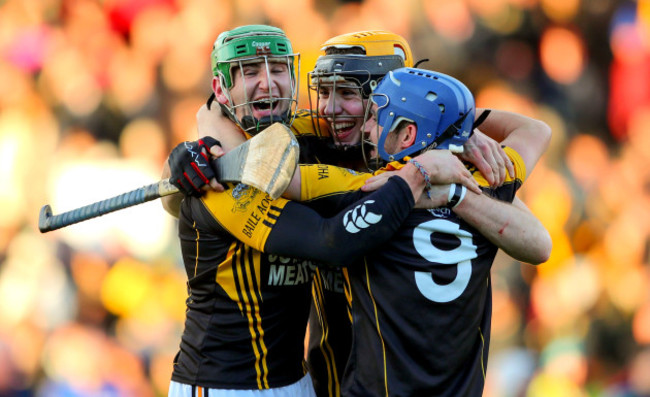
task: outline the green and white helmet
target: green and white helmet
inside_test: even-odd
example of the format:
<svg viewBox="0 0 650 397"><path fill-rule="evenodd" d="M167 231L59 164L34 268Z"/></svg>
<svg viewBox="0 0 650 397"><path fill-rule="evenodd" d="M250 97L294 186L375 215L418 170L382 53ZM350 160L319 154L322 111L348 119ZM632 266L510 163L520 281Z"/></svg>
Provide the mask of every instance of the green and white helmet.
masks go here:
<svg viewBox="0 0 650 397"><path fill-rule="evenodd" d="M298 83L295 78L300 75L300 55L293 52L291 43L282 29L266 25L245 25L221 33L215 41L211 55L212 70L215 77L219 78L223 92L228 97L229 103L222 106L231 119L250 135L254 135L275 122L281 122L289 126L293 121L298 99ZM286 64L290 74L290 97L275 97L269 92L269 97L253 99L249 98L245 85L244 90L246 97L243 103L234 103L230 91L235 81L235 73L239 73L244 85L243 65L264 62L267 80L270 87L271 79L269 72L269 63L281 63ZM253 116L255 108L274 109L279 108L279 113L273 112L269 115L258 119ZM298 73L294 70L296 59L298 64ZM240 116L236 115L239 109Z"/></svg>

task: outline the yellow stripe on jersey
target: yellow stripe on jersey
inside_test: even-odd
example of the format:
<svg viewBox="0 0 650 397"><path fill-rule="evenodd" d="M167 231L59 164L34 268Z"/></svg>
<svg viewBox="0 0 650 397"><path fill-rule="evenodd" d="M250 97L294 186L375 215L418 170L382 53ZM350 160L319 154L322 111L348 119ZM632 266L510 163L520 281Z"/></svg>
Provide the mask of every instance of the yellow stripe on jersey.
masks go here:
<svg viewBox="0 0 650 397"><path fill-rule="evenodd" d="M256 359L255 367L257 374L258 389L269 389L268 378L267 356L268 352L263 337L264 333L262 328L262 324L260 312L261 295L259 275L260 261L260 252L255 250L250 249L250 247L242 246L239 257L235 262L236 269L235 273L240 299L243 303L245 314L248 320L252 346L255 353Z"/></svg>
<svg viewBox="0 0 650 397"><path fill-rule="evenodd" d="M210 191L201 199L213 218L237 239L245 244L262 252L266 241L280 213L288 201L282 198L273 200L266 194L252 187L242 184L228 184L229 189L224 192L218 192Z"/></svg>
<svg viewBox="0 0 650 397"><path fill-rule="evenodd" d="M353 323L353 319L351 311L352 299L352 294L351 289L350 280L347 267L346 267L341 268L344 279L344 293L348 304L347 305L347 309L348 317L350 321L350 323Z"/></svg>
<svg viewBox="0 0 650 397"><path fill-rule="evenodd" d="M300 201L308 201L312 199L346 192L359 189L364 184L365 180L373 175L366 173L359 173L355 171L344 168L322 164L315 164L313 165L300 165L301 181L301 197Z"/></svg>
<svg viewBox="0 0 650 397"><path fill-rule="evenodd" d="M199 260L200 253L199 248L200 233L196 227L196 222L193 222L193 229L195 230L196 234L196 240L195 238L196 246L196 255L195 260L194 277L196 277L197 276Z"/></svg>
<svg viewBox="0 0 650 397"><path fill-rule="evenodd" d="M232 301L236 302L242 315L246 317L251 338L251 343L256 357L255 368L257 375L258 389L269 389L267 360L268 352L264 339L264 334L260 310L260 306L262 301L260 280L261 276L260 255L259 251L252 249L237 241L233 243L229 249L226 259L219 265L216 278L216 282L222 287Z"/></svg>
<svg viewBox="0 0 650 397"><path fill-rule="evenodd" d="M486 371L484 359L485 341L484 335L483 335L481 327L479 325L478 330L481 340L482 345L481 348L481 361L480 359L481 365L481 369L484 382L486 379Z"/></svg>
<svg viewBox="0 0 650 397"><path fill-rule="evenodd" d="M308 201L319 198L340 194L359 189L364 183L372 175L368 173L359 173L355 171L335 166L320 164L313 165L300 165L301 181L301 196L300 201ZM505 147L504 150L513 163L515 171L515 175L506 175L505 183L510 183L519 180L522 184L526 178L526 168L522 158L515 150L509 147ZM470 170L480 186L490 186L482 175L472 166ZM388 167L389 170L398 170L405 165L398 162L391 162ZM379 170L378 174L385 170Z"/></svg>
<svg viewBox="0 0 650 397"><path fill-rule="evenodd" d="M334 353L328 341L329 329L324 309L323 281L322 276L319 269L317 267L314 276L317 280L312 283L312 297L314 301L314 306L316 309L318 314L319 324L321 328L321 339L319 345L324 361L325 359L328 375L328 394L331 396L336 396L340 395L340 386L334 357Z"/></svg>
<svg viewBox="0 0 650 397"><path fill-rule="evenodd" d="M368 295L372 302L375 318L375 323L379 339L382 345L383 364L384 372L384 379L385 395L388 396L389 392L387 374L387 367L386 350L384 341L383 337L379 323L378 315L377 306L374 296L371 289L369 273L368 272L368 263L366 258L364 258L364 263L365 277Z"/></svg>
<svg viewBox="0 0 650 397"><path fill-rule="evenodd" d="M235 277L234 270L235 266L233 266L234 258L241 256L240 249L241 251L241 243L235 242L231 244L225 260L218 265L216 280L217 284L219 284L233 302L236 302L239 308L240 312L244 313L244 308L243 308L238 287L235 282L236 278Z"/></svg>
<svg viewBox="0 0 650 397"><path fill-rule="evenodd" d="M515 170L515 176L507 176L506 181L510 181L519 180L523 183L527 177L527 173L526 166L523 160L519 154L513 149L509 147L505 147L504 150L513 163Z"/></svg>

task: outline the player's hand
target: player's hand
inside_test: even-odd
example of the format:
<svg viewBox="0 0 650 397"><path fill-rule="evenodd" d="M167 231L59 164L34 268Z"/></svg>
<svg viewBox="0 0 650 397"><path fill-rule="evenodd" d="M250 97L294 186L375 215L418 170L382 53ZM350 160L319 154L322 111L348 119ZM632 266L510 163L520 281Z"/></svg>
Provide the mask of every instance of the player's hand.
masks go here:
<svg viewBox="0 0 650 397"><path fill-rule="evenodd" d="M455 183L464 185L470 190L478 194L482 194L478 183L473 177L471 173L465 166L462 161L448 150L430 150L414 158L427 172L429 176L431 185L440 184L448 184Z"/></svg>
<svg viewBox="0 0 650 397"><path fill-rule="evenodd" d="M464 152L456 155L462 160L470 163L476 166L489 184L493 187L498 187L504 183L506 176L506 170L510 175L514 175L514 168L512 163L499 143L476 129L464 146Z"/></svg>
<svg viewBox="0 0 650 397"><path fill-rule="evenodd" d="M206 191L210 189L217 191L224 191L223 185L219 184L215 177L215 173L210 164L210 157L221 157L224 153L220 145L219 141L211 137L205 137L196 141L190 141L182 142L173 149L169 157L168 161L171 173L170 182L180 190L183 194L191 196L200 196Z"/></svg>
<svg viewBox="0 0 650 397"><path fill-rule="evenodd" d="M395 175L399 171L387 171L380 174L374 176L366 180L364 185L361 188L362 191L367 192L374 191L378 189L384 185L391 176Z"/></svg>
<svg viewBox="0 0 650 397"><path fill-rule="evenodd" d="M429 190L429 194L422 194L416 203L415 208L425 209L429 209L441 207L447 205L448 201L449 191L452 185L448 184L442 185L432 185Z"/></svg>

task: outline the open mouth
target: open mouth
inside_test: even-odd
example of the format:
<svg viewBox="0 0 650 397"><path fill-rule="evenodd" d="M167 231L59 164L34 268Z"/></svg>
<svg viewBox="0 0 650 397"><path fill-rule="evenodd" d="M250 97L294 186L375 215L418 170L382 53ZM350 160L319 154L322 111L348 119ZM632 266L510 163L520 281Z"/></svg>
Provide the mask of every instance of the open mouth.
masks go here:
<svg viewBox="0 0 650 397"><path fill-rule="evenodd" d="M282 100L276 99L262 98L256 100L252 102L250 107L253 112L254 117L258 118L274 115L279 115L286 111L286 107L283 102L287 102Z"/></svg>
<svg viewBox="0 0 650 397"><path fill-rule="evenodd" d="M355 129L356 123L352 121L338 121L331 124L332 130L336 137L340 141L345 141L352 136Z"/></svg>
<svg viewBox="0 0 650 397"><path fill-rule="evenodd" d="M279 104L278 101L274 101L267 100L263 101L253 103L253 108L258 111L273 111L277 109Z"/></svg>

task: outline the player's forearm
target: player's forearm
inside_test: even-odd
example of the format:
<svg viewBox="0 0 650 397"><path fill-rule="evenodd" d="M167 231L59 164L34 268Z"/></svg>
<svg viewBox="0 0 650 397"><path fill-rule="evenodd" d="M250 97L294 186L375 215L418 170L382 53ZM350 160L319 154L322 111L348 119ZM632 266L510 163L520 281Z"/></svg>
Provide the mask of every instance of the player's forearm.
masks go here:
<svg viewBox="0 0 650 397"><path fill-rule="evenodd" d="M211 136L219 141L225 153L244 142L246 138L240 129L229 119L222 113L219 104L214 102L209 110L204 103L196 114L197 122L198 137L201 138L207 136Z"/></svg>
<svg viewBox="0 0 650 397"><path fill-rule="evenodd" d="M340 211L337 215L325 219L313 210L299 203L288 203L272 229L265 244L264 252L286 256L313 260L323 264L343 266L351 264L355 259L376 248L389 239L396 232L413 208L412 191L405 179L393 177L383 187L369 195L363 195L359 192L350 193L361 198Z"/></svg>
<svg viewBox="0 0 650 397"><path fill-rule="evenodd" d="M482 195L477 195L471 192L467 192L465 199L453 209L456 214L475 228L483 235L513 258L520 261L532 264L539 264L548 260L551 251L552 243L548 232L537 218L526 209Z"/></svg>
<svg viewBox="0 0 650 397"><path fill-rule="evenodd" d="M518 152L522 158L526 167L527 173L529 175L539 159L547 148L550 142L552 133L550 127L542 121L512 112L493 110L484 122L479 128L483 133L501 143L512 148Z"/></svg>
<svg viewBox="0 0 650 397"><path fill-rule="evenodd" d="M547 125L541 121L517 113L500 110L490 109L490 114L478 128L482 132L489 137L499 142L503 141L513 133L517 133L524 131L532 135L546 135ZM486 110L487 109L477 109L477 115Z"/></svg>

